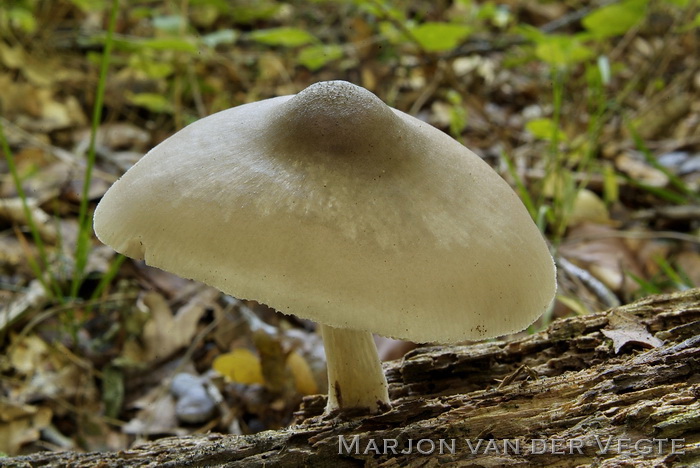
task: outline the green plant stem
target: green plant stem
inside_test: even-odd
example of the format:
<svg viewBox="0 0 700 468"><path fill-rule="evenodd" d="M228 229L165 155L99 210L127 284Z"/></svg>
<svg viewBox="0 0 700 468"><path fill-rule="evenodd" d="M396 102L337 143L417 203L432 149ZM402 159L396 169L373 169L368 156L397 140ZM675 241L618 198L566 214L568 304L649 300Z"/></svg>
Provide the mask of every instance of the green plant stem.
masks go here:
<svg viewBox="0 0 700 468"><path fill-rule="evenodd" d="M21 201L24 214L33 240L38 250L43 266L39 265L32 256L27 257L31 269L35 276L43 286L49 296L55 296L59 301L63 299L61 292L49 266L49 262L46 249L29 206L27 197L22 186L22 182L15 163L14 156L10 148L4 132L4 127L0 120L0 143L11 175L18 195ZM47 281L42 271L42 267L49 277L49 281Z"/></svg>
<svg viewBox="0 0 700 468"><path fill-rule="evenodd" d="M690 189L684 181L670 170L660 164L656 158L651 152L633 125L625 118L625 125L630 132L636 147L643 155L647 163L657 170L661 172L668 178L670 185L679 191L682 195L678 202L680 204L696 201L700 198L692 189Z"/></svg>
<svg viewBox="0 0 700 468"><path fill-rule="evenodd" d="M91 296L90 300L97 299L101 295L104 290L111 282L114 278L118 272L120 267L126 258L125 256L121 255L117 255L112 262L107 272L103 275L94 291Z"/></svg>
<svg viewBox="0 0 700 468"><path fill-rule="evenodd" d="M93 110L90 140L87 155L87 163L85 171L78 217L79 231L76 249L76 263L70 293L72 297L76 297L83 279L85 268L87 264L89 246L92 238L92 224L88 213L89 191L95 159L95 151L97 131L101 121L106 82L113 43L113 36L116 24L119 0L112 0L111 10L105 44L101 59L99 78Z"/></svg>
<svg viewBox="0 0 700 468"><path fill-rule="evenodd" d="M565 171L563 171L564 162L564 156L559 148L559 141L560 125L563 102L565 80L567 73L566 69L556 67L552 67L552 81L553 107L552 126L553 130L550 141L548 168L547 172L554 175L552 210L547 213L549 217L549 222L552 227L553 239L560 239L566 226L566 214L568 211L568 194L564 182L561 178L565 177ZM539 206L543 205L543 200L540 200Z"/></svg>

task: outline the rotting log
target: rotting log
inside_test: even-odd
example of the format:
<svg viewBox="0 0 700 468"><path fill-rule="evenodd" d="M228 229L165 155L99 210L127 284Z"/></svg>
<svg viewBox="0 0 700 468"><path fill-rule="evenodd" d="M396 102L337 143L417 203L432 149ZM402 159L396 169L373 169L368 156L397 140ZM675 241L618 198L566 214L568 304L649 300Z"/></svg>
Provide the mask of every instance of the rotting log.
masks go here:
<svg viewBox="0 0 700 468"><path fill-rule="evenodd" d="M242 436L213 434L162 439L115 453L44 452L0 461L8 466L155 466L164 467L187 466L330 466L337 468L348 466L560 466L700 466L700 288L680 293L655 296L601 313L557 320L547 330L509 342L497 341L463 346L418 348L403 359L385 364L394 409L387 413L370 417L322 419L325 397L307 397L297 415L297 425L287 429ZM646 327L646 337L630 331L627 341L616 342L620 353L602 331L610 329L618 316ZM650 349L654 337L664 344Z"/></svg>

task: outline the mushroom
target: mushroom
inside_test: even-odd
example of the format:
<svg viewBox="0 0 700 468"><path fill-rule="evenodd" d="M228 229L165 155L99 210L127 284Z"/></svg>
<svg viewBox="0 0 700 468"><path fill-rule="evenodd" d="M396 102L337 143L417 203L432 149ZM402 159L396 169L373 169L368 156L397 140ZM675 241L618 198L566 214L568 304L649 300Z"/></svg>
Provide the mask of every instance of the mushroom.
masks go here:
<svg viewBox="0 0 700 468"><path fill-rule="evenodd" d="M327 414L339 408L363 408L374 414L390 408L386 381L371 333L419 342L452 343L469 339L483 339L520 331L537 319L549 306L556 290L555 267L545 241L516 194L482 159L442 132L417 119L388 106L365 89L343 81L318 82L295 95L272 98L222 111L189 125L151 150L107 191L95 211L94 226L98 239L123 254L184 277L199 280L236 297L260 301L282 312L319 322L328 361L329 394Z"/></svg>

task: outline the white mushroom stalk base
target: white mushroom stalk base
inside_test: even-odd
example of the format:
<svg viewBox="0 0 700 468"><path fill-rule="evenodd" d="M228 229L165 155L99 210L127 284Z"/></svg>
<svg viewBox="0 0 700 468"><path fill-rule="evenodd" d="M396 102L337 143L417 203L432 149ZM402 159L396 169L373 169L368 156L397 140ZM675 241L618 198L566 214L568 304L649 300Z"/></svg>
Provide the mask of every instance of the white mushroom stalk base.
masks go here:
<svg viewBox="0 0 700 468"><path fill-rule="evenodd" d="M326 408L326 414L341 408L366 408L371 413L379 413L390 409L390 401L388 396L387 383L377 352L376 345L370 332L336 328L321 324L321 328L327 361L327 369L329 385L328 402Z"/></svg>

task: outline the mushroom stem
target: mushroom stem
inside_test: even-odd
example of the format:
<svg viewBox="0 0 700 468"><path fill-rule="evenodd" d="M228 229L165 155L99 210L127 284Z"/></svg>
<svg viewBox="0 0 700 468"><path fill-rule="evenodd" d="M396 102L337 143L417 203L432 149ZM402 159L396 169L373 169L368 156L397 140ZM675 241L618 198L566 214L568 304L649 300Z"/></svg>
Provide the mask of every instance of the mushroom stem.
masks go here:
<svg viewBox="0 0 700 468"><path fill-rule="evenodd" d="M379 413L390 409L390 401L388 396L387 383L371 332L337 328L321 324L321 329L326 353L329 388L328 402L326 408L326 414L341 408L367 408L370 413Z"/></svg>

